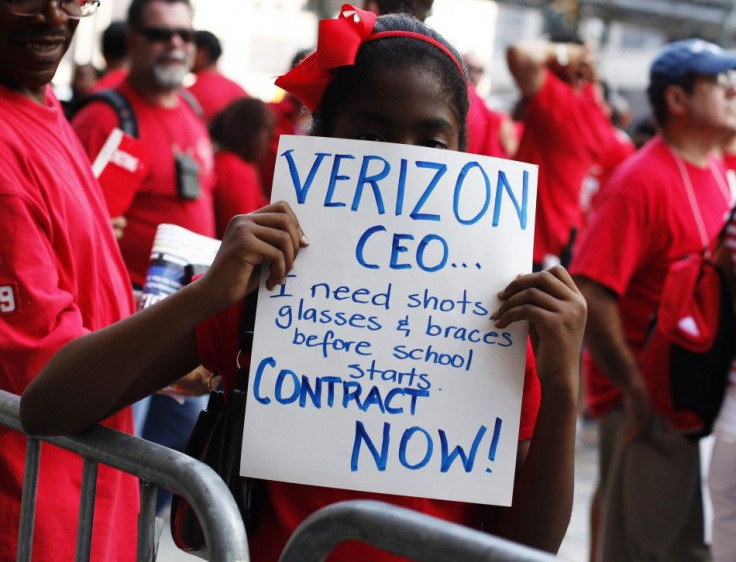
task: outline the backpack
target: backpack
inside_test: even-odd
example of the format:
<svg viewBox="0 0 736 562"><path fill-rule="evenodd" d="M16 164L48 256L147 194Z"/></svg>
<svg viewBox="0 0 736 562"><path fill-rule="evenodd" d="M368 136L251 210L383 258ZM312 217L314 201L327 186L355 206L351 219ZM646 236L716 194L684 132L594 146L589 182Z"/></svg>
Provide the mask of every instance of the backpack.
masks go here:
<svg viewBox="0 0 736 562"><path fill-rule="evenodd" d="M201 411L193 428L186 446L185 453L211 467L221 476L233 496L242 516L248 535L253 535L259 523L262 507L266 502L266 490L265 481L240 475L240 466L249 373L258 291L254 291L245 298L240 331L240 351L238 358L239 371L236 386L226 401L222 389L212 389L206 410ZM208 549L202 527L192 507L184 497L174 494L171 505L170 530L175 545L185 552L205 554Z"/></svg>
<svg viewBox="0 0 736 562"><path fill-rule="evenodd" d="M107 104L113 108L117 115L120 129L128 135L135 138L139 138L139 131L136 116L128 99L118 89L106 89L92 94L84 99L74 110L71 115L68 116L70 121L84 107L88 104L97 101L101 101ZM182 88L177 92L185 101L195 113L199 117L204 120L204 112L196 98L187 90Z"/></svg>
<svg viewBox="0 0 736 562"><path fill-rule="evenodd" d="M730 365L736 350L736 316L734 312L733 290L729 282L731 264L720 258L728 253L724 240L726 228L733 219L736 206L719 235L715 251L711 253L709 248L684 256L670 265L666 278L657 312L651 323L649 335L641 357L643 373L648 384L653 404L665 417L673 429L695 440L710 434L725 393Z"/></svg>

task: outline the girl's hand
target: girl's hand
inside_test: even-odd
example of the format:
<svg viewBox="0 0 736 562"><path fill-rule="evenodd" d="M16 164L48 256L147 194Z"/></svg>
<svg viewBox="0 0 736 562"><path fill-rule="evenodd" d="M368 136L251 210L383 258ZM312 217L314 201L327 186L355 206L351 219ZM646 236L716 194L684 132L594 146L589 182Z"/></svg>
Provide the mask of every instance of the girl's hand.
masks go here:
<svg viewBox="0 0 736 562"><path fill-rule="evenodd" d="M246 215L236 215L229 223L219 250L210 268L200 281L205 283L208 298L212 300L215 313L242 299L247 294L256 289L260 280L260 267L267 264L270 272L266 284L269 291L285 280L286 276L293 267L294 261L300 249L307 246L309 242L302 232L296 217L287 203L278 202Z"/></svg>
<svg viewBox="0 0 736 562"><path fill-rule="evenodd" d="M577 385L577 380L568 380L567 377L577 377L579 363L587 312L586 301L565 269L558 265L545 271L519 276L498 294L502 304L492 317L497 328L503 328L516 321L527 320L530 324L530 334L537 362L538 375L543 386L568 385Z"/></svg>

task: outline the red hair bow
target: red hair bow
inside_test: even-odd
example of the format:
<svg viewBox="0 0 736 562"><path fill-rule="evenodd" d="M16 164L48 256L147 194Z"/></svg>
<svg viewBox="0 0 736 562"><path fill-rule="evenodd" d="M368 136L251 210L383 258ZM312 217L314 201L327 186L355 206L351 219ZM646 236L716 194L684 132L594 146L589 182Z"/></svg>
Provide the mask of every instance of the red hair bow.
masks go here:
<svg viewBox="0 0 736 562"><path fill-rule="evenodd" d="M335 68L354 64L359 49L363 42L371 36L376 18L374 13L357 8L349 4L344 4L337 19L323 20L319 22L319 28L317 49L286 74L276 79L275 84L295 96L312 112L317 109L327 88L333 77Z"/></svg>

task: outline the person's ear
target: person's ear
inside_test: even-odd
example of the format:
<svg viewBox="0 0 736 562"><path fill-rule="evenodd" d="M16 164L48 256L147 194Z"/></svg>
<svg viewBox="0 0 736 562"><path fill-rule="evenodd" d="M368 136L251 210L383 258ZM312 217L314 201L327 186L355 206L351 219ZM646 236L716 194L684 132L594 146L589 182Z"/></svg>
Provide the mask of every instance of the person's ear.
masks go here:
<svg viewBox="0 0 736 562"><path fill-rule="evenodd" d="M687 106L690 97L682 87L678 85L670 85L665 89L664 98L669 114L676 115L681 115L687 112Z"/></svg>

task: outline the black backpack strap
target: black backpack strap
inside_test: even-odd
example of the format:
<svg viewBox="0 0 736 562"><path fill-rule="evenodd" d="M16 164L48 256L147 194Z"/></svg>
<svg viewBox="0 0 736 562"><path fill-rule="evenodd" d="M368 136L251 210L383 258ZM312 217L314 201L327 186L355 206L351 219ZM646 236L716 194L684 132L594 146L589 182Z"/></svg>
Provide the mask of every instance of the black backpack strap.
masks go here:
<svg viewBox="0 0 736 562"><path fill-rule="evenodd" d="M101 101L111 106L116 112L120 129L125 133L137 139L139 135L137 120L130 103L126 97L119 91L115 89L106 89L95 93L85 98L79 106L75 109L74 116L85 106L90 103L97 101Z"/></svg>
<svg viewBox="0 0 736 562"><path fill-rule="evenodd" d="M718 236L717 244L720 245L723 241L726 235L727 230L730 223L734 220L734 216L736 213L736 202L734 202L730 210L722 228Z"/></svg>
<svg viewBox="0 0 736 562"><path fill-rule="evenodd" d="M256 312L258 297L257 289L245 297L244 304L240 335L240 352L238 360L239 370L236 388L247 392L250 363L250 358L252 350Z"/></svg>
<svg viewBox="0 0 736 562"><path fill-rule="evenodd" d="M204 111L201 105L193 94L187 90L181 87L178 92L180 96L181 96L194 112L200 119L204 120Z"/></svg>

